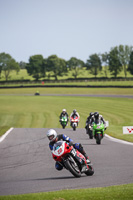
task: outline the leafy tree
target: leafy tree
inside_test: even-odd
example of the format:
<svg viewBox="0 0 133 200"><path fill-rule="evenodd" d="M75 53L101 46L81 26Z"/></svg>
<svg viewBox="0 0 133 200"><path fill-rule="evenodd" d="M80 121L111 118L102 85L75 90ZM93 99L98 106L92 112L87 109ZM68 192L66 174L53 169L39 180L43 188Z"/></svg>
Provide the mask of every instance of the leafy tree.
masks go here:
<svg viewBox="0 0 133 200"><path fill-rule="evenodd" d="M52 71L54 74L55 80L57 80L57 76L62 76L64 72L65 73L67 71L67 67L66 62L64 59L59 58L55 55L52 55L48 57L47 60L47 71Z"/></svg>
<svg viewBox="0 0 133 200"><path fill-rule="evenodd" d="M33 78L36 78L34 79L39 80L42 76L42 69L44 64L44 60L42 55L33 55L35 56L31 56L29 59L29 62L26 66L27 71L29 75L33 76ZM43 72L43 76L45 75Z"/></svg>
<svg viewBox="0 0 133 200"><path fill-rule="evenodd" d="M1 79L2 67L3 64L2 59L2 52L0 55L0 77Z"/></svg>
<svg viewBox="0 0 133 200"><path fill-rule="evenodd" d="M73 71L72 72L72 76L74 76L75 80L80 73L81 73L80 69L84 66L84 62L82 60L75 58L77 57L72 57L72 59L71 57L69 61L67 61L67 63L69 70Z"/></svg>
<svg viewBox="0 0 133 200"><path fill-rule="evenodd" d="M26 65L26 63L22 61L19 63L19 65L21 69L25 69Z"/></svg>
<svg viewBox="0 0 133 200"><path fill-rule="evenodd" d="M126 46L122 45L120 45L116 48L118 48L119 58L120 61L122 66L123 66L125 77L127 76L127 68L129 63L130 57L131 52L133 48L132 46L124 45Z"/></svg>
<svg viewBox="0 0 133 200"><path fill-rule="evenodd" d="M119 74L122 69L122 65L119 58L119 52L117 47L113 47L115 48L112 48L109 54L109 69L112 74L116 78L118 74Z"/></svg>
<svg viewBox="0 0 133 200"><path fill-rule="evenodd" d="M62 76L62 74L67 74L68 70L67 69L67 64L65 60L61 58L59 58L60 65L61 71L60 69L59 75Z"/></svg>
<svg viewBox="0 0 133 200"><path fill-rule="evenodd" d="M91 74L95 75L95 78L98 74L98 72L102 70L101 61L101 60L98 54L93 54L89 56L89 59L88 59L86 64L87 70L90 70Z"/></svg>
<svg viewBox="0 0 133 200"><path fill-rule="evenodd" d="M12 58L11 55L5 53L1 53L0 56L0 68L4 73L6 81L7 81L11 72L11 71L16 70L14 71L19 71L20 68L19 65L15 60L15 59Z"/></svg>
<svg viewBox="0 0 133 200"><path fill-rule="evenodd" d="M128 71L133 75L133 50L130 55L130 59L128 67Z"/></svg>
<svg viewBox="0 0 133 200"><path fill-rule="evenodd" d="M41 77L45 77L46 76L47 66L47 59L43 59L43 61L41 67Z"/></svg>
<svg viewBox="0 0 133 200"><path fill-rule="evenodd" d="M106 78L108 73L108 71L107 73L108 69L108 53L106 52L103 54L101 54L101 59L102 63L104 66L103 65L104 69L104 71Z"/></svg>

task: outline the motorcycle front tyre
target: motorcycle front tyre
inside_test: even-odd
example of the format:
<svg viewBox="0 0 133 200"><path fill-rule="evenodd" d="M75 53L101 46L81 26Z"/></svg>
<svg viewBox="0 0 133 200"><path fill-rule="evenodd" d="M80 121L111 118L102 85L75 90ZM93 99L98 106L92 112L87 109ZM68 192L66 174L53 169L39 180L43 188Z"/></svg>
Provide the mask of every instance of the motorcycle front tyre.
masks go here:
<svg viewBox="0 0 133 200"><path fill-rule="evenodd" d="M65 161L65 165L68 170L76 177L81 177L81 173L79 169L79 171L76 170L74 166L73 167L68 159Z"/></svg>
<svg viewBox="0 0 133 200"><path fill-rule="evenodd" d="M65 129L65 125L62 125L62 128Z"/></svg>
<svg viewBox="0 0 133 200"><path fill-rule="evenodd" d="M96 138L96 142L97 144L101 144L101 135L99 134L97 134Z"/></svg>
<svg viewBox="0 0 133 200"><path fill-rule="evenodd" d="M94 174L94 170L92 166L89 166L88 172L87 170L85 173L87 176L92 176Z"/></svg>
<svg viewBox="0 0 133 200"><path fill-rule="evenodd" d="M93 139L93 134L92 130L88 130L88 134L90 139Z"/></svg>
<svg viewBox="0 0 133 200"><path fill-rule="evenodd" d="M76 126L73 126L73 131L76 131Z"/></svg>

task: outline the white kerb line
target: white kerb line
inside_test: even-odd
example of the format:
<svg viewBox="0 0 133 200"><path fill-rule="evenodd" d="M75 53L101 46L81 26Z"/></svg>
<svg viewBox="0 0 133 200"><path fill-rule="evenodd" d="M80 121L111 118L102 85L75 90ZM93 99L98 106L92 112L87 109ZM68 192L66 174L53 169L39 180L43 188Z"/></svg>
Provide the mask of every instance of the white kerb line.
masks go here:
<svg viewBox="0 0 133 200"><path fill-rule="evenodd" d="M131 142L126 141L114 138L106 134L105 135L106 137L115 142L121 143L129 145L133 145L133 143Z"/></svg>
<svg viewBox="0 0 133 200"><path fill-rule="evenodd" d="M13 127L9 129L5 134L0 137L0 142L2 142L13 129Z"/></svg>

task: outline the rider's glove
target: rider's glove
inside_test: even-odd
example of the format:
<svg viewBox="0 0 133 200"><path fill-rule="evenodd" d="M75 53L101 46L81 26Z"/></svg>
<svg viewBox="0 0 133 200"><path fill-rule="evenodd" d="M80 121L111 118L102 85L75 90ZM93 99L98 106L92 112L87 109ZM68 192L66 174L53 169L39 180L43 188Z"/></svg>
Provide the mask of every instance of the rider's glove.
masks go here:
<svg viewBox="0 0 133 200"><path fill-rule="evenodd" d="M73 146L73 142L71 140L69 143L69 146Z"/></svg>

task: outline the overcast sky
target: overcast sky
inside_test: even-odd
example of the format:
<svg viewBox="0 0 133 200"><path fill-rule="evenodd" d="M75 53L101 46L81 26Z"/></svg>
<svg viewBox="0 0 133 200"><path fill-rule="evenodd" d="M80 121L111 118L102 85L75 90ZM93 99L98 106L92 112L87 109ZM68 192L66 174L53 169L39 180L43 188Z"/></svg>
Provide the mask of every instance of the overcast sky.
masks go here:
<svg viewBox="0 0 133 200"><path fill-rule="evenodd" d="M0 53L4 52L10 54L15 60L19 62L21 61L28 62L29 57L33 55L40 54L45 58L51 55L55 54L59 57L68 60L73 56L86 62L90 55L96 53L102 53L109 52L112 47L120 45L133 45L133 0L0 0Z"/></svg>

